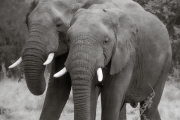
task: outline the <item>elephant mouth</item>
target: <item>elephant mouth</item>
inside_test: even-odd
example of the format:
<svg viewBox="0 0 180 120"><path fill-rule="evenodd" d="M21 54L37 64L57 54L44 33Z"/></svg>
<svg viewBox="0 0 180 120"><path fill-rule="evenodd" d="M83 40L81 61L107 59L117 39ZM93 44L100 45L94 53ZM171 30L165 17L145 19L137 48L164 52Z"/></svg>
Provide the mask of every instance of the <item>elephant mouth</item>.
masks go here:
<svg viewBox="0 0 180 120"><path fill-rule="evenodd" d="M57 78L62 76L68 72L65 66L63 69L62 69L58 72L54 74L54 77ZM99 83L100 81L101 83L103 79L103 75L102 68L98 68L97 71L97 75Z"/></svg>
<svg viewBox="0 0 180 120"><path fill-rule="evenodd" d="M101 92L101 88L102 89L104 85L104 81L100 82L99 81L96 85L96 86Z"/></svg>

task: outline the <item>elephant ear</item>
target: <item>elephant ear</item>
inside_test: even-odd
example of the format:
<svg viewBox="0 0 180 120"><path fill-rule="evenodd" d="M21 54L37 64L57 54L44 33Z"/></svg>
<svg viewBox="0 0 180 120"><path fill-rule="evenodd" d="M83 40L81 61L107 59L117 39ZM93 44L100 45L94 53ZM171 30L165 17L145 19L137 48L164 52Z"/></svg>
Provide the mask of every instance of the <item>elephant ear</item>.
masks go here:
<svg viewBox="0 0 180 120"><path fill-rule="evenodd" d="M114 50L112 55L111 64L110 73L111 75L119 73L127 64L130 59L131 55L134 53L135 49L134 41L136 40L136 35L137 29L135 24L129 15L123 11L119 9L110 9L105 11L109 12L112 19L113 26L116 40L115 41Z"/></svg>
<svg viewBox="0 0 180 120"><path fill-rule="evenodd" d="M30 5L29 10L26 15L26 21L25 21L28 26L28 17L34 9L35 9L39 2L39 0L33 0Z"/></svg>

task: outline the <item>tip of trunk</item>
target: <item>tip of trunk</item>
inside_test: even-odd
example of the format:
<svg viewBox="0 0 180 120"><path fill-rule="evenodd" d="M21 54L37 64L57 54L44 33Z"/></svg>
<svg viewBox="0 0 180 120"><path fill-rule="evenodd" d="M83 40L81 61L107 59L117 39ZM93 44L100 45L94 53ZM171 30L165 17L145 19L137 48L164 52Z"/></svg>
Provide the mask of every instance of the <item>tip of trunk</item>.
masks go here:
<svg viewBox="0 0 180 120"><path fill-rule="evenodd" d="M28 88L33 95L38 95L36 96L41 95L44 93L44 92L46 88L46 84L45 79L43 75L42 74L40 78L38 77L35 82L36 82L35 84L34 81L33 81L30 79L26 79L27 85Z"/></svg>
<svg viewBox="0 0 180 120"><path fill-rule="evenodd" d="M39 58L35 56L25 56L23 59L23 65L27 86L31 93L35 95L42 95L44 93L46 86L44 75L45 66L43 64L43 60L42 60Z"/></svg>

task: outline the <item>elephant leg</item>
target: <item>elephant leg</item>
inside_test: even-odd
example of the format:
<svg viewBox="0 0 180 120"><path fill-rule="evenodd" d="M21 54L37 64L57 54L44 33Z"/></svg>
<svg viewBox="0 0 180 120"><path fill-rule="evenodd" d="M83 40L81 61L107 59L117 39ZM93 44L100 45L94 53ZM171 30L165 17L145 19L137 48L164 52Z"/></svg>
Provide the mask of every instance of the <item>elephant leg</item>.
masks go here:
<svg viewBox="0 0 180 120"><path fill-rule="evenodd" d="M53 62L50 79L48 85L48 87L44 104L42 112L40 118L40 120L59 120L59 118L64 107L69 97L70 92L71 88L71 82L70 75L68 73L63 76L59 78L53 78L54 73L56 73L56 72L64 67L64 62L66 58L67 57L62 56L61 57L57 57Z"/></svg>
<svg viewBox="0 0 180 120"><path fill-rule="evenodd" d="M161 120L158 109L158 106L159 102L157 102L161 99L159 97L159 100L156 98L152 100L153 102L150 108L147 108L142 114L140 110L140 112L142 115L141 116L141 120L147 120L145 119L152 120ZM146 103L143 101L141 102L140 103L140 107L141 107Z"/></svg>
<svg viewBox="0 0 180 120"><path fill-rule="evenodd" d="M126 67L119 73L112 76L106 77L105 75L106 79L104 81L104 85L102 89L101 95L102 107L102 115L101 119L104 120L119 120L119 114L122 107L124 101L124 97L130 82L132 74L133 66L131 63L128 63Z"/></svg>
<svg viewBox="0 0 180 120"><path fill-rule="evenodd" d="M153 103L152 103L150 108L147 108L147 111L146 109L141 117L141 120L146 120L146 118L152 120L161 120L158 109L158 107L163 91L167 77L168 73L165 71L161 72L163 73L159 78L159 79L154 88L155 95L153 99L152 100ZM141 103L140 101L140 106L142 107L144 103L144 101L142 101Z"/></svg>
<svg viewBox="0 0 180 120"><path fill-rule="evenodd" d="M126 103L124 103L120 111L119 118L119 120L126 120Z"/></svg>

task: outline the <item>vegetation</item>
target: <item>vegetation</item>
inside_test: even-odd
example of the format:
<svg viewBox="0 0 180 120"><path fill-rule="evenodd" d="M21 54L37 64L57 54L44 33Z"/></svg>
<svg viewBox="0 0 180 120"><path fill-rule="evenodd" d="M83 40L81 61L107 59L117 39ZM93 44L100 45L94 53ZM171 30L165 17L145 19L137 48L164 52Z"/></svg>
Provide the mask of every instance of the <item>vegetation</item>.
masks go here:
<svg viewBox="0 0 180 120"><path fill-rule="evenodd" d="M23 80L19 83L14 80L11 80L6 78L0 82L0 120L38 120L40 116L42 109L45 93L43 95L39 96L35 96L30 93L26 85L25 80ZM180 101L179 103L180 97L180 83L169 80L166 84L161 101L159 107L160 113L162 120L179 120L180 118L179 112L180 108ZM61 120L73 120L74 116L74 112L72 98L72 93L65 107L61 116ZM137 108L133 108L129 105L127 105L127 120L139 120L139 115L140 117L139 111L140 107L138 106ZM97 111L97 115L96 120L100 120L101 116L101 106L100 99L98 99ZM172 93L173 90L173 95Z"/></svg>
<svg viewBox="0 0 180 120"><path fill-rule="evenodd" d="M0 72L1 77L5 75L8 75L9 77L14 76L19 76L21 69L22 68L11 69L13 70L8 71L8 66L14 62L16 60L17 60L21 53L22 47L23 46L25 42L25 38L27 37L27 29L25 23L25 17L28 10L28 6L30 5L23 0L1 0L0 3L0 46ZM5 68L3 72L3 67Z"/></svg>
<svg viewBox="0 0 180 120"><path fill-rule="evenodd" d="M9 70L8 71L8 66L18 59L20 57L21 51L26 39L28 36L27 28L25 22L26 15L30 5L31 0L1 0L0 3L0 56L0 78L5 77L3 76L14 77L20 77L22 70L21 66L18 66L20 67ZM180 49L179 51L180 45L180 12L179 14L180 8L180 1L178 0L134 0L137 2L142 5L145 9L146 10L154 14L155 15L165 24L168 29L170 35L170 39L172 43L173 59L174 68L179 69L180 57Z"/></svg>
<svg viewBox="0 0 180 120"><path fill-rule="evenodd" d="M8 70L8 66L18 59L21 53L22 48L28 35L27 28L25 22L26 14L29 8L31 0L0 0L0 92L0 120L31 120L38 119L40 115L42 108L45 95L39 96L35 96L30 93L23 79L19 84L17 81L20 76L21 76L22 70L21 66L10 70ZM140 4L148 11L152 13L158 17L166 26L169 32L170 38L172 44L173 58L173 68L170 76L165 88L159 108L161 116L163 120L168 120L170 119L175 120L179 120L180 118L179 112L180 108L180 72L179 74L180 66L180 18L180 0L135 0ZM66 120L73 119L73 107L72 96L70 96L62 115L62 120ZM135 119L139 117L139 107L133 110L128 104L127 119L131 120ZM100 119L101 112L100 101L98 99L97 115L97 119Z"/></svg>

